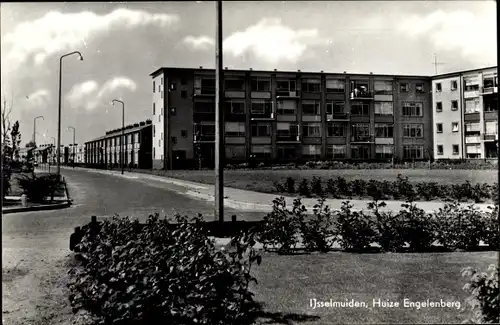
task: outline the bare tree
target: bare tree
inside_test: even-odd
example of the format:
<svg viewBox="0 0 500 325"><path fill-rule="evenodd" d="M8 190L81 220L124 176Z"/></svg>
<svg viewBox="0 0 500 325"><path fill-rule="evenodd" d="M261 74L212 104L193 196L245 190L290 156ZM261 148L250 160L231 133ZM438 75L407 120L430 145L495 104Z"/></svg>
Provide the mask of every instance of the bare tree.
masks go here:
<svg viewBox="0 0 500 325"><path fill-rule="evenodd" d="M6 146L9 146L9 136L11 129L11 121L10 116L12 111L13 105L13 98L12 96L10 103L10 107L8 104L8 100L4 93L1 110L1 116L0 114L1 121L0 121L2 128L1 136L2 152L4 151Z"/></svg>

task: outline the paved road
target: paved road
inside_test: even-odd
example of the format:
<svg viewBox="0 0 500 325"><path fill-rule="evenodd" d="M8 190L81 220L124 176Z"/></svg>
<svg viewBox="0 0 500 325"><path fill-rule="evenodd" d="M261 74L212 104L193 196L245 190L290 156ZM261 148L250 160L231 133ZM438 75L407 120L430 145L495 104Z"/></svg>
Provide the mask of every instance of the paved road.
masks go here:
<svg viewBox="0 0 500 325"><path fill-rule="evenodd" d="M158 212L162 215L172 215L176 212L182 215L195 216L199 213L205 214L207 220L213 218L213 205L175 193L176 185L149 180L130 179L78 170L63 169L62 173L67 179L70 195L75 203L70 209L10 214L2 216L2 258L3 316L4 324L14 325L21 324L65 324L64 320L71 311L68 308L65 295L61 288L64 284L65 271L69 258L69 237L75 227L88 223L91 215L104 216L112 216L115 212L122 216L136 216L143 220L151 213ZM234 210L225 209L226 219L230 220L231 214L237 214L239 219L251 219L260 218L263 213L240 213Z"/></svg>

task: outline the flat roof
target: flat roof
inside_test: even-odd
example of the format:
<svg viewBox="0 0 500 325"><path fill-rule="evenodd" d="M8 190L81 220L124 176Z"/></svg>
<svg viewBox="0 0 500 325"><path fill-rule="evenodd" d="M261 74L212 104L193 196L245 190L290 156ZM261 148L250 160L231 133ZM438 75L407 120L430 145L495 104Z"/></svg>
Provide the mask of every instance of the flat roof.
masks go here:
<svg viewBox="0 0 500 325"><path fill-rule="evenodd" d="M86 142L85 143L85 144L109 138L113 138L113 137L122 135L122 130L120 129L113 132L93 139ZM141 125L129 129L125 129L124 134L127 135L127 134L135 132L148 127L152 126L152 123L148 123L150 124Z"/></svg>
<svg viewBox="0 0 500 325"><path fill-rule="evenodd" d="M497 66L492 66L488 67L478 68L474 69L464 70L453 72L442 74L436 75L431 78L435 79L450 77L460 75L473 72L478 72L486 70L495 69L497 69Z"/></svg>

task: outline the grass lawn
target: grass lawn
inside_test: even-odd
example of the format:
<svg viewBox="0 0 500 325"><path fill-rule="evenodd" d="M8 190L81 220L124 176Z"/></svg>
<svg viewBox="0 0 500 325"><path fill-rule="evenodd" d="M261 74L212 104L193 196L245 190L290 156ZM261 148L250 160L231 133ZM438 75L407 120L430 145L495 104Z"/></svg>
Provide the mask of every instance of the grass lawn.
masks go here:
<svg viewBox="0 0 500 325"><path fill-rule="evenodd" d="M347 180L361 179L368 180L373 179L381 181L385 180L392 181L396 180L398 173L408 177L410 182L437 182L441 184L462 183L468 180L473 184L480 183L487 183L492 184L499 181L497 171L489 170L436 170L408 169L400 170L372 169L370 170L228 170L224 172L224 182L225 186L241 189L270 193L275 191L273 181L283 183L287 177L293 177L297 184L304 177L311 179L313 176L320 177L325 183L328 178L344 177ZM185 171L179 170L173 171L154 171L162 175L174 178L208 184L214 184L214 170L200 170L202 171L191 170Z"/></svg>
<svg viewBox="0 0 500 325"><path fill-rule="evenodd" d="M418 254L414 253L358 254L339 252L333 252L325 254L281 256L271 253L263 253L262 264L252 269L259 285L252 285L256 300L264 303L264 310L267 315L258 323L273 324L309 324L400 323L460 323L468 316L464 313L466 293L461 290L467 279L461 277L461 269L468 266L476 267L486 271L488 264L497 264L497 256L496 252L452 253L432 253ZM366 303L368 308L353 308L345 307L312 309L309 301L314 298L321 300L345 301L347 299ZM415 301L435 300L440 301L460 302L460 310L453 308L403 308L403 302L405 298ZM372 308L373 299L400 301L400 308ZM290 323L282 322L288 318Z"/></svg>

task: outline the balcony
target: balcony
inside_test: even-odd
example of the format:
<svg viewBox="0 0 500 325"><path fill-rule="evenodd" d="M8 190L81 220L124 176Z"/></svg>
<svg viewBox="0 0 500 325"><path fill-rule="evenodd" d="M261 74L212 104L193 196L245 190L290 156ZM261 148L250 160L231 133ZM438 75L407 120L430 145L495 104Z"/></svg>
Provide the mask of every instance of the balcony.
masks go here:
<svg viewBox="0 0 500 325"><path fill-rule="evenodd" d="M468 144L474 144L479 143L481 142L481 138L478 134L478 136L469 136L465 137L465 143Z"/></svg>
<svg viewBox="0 0 500 325"><path fill-rule="evenodd" d="M349 113L335 113L331 114L327 114L327 121L344 121L346 122L350 120L350 118Z"/></svg>
<svg viewBox="0 0 500 325"><path fill-rule="evenodd" d="M291 99L297 99L299 98L298 93L297 91L291 91L287 89L277 89L276 92L276 98L278 99L282 99L286 98Z"/></svg>
<svg viewBox="0 0 500 325"><path fill-rule="evenodd" d="M273 111L271 105L265 105L258 110L254 110L250 112L250 115L251 121L265 121L274 120L275 115L276 115Z"/></svg>
<svg viewBox="0 0 500 325"><path fill-rule="evenodd" d="M215 96L216 92L216 88L214 87L205 87L201 88L196 88L195 91L194 96L199 97L211 97Z"/></svg>
<svg viewBox="0 0 500 325"><path fill-rule="evenodd" d="M192 140L196 143L210 142L214 142L215 140L215 134L197 134L199 135L194 135L194 140Z"/></svg>
<svg viewBox="0 0 500 325"><path fill-rule="evenodd" d="M483 96L495 94L499 93L498 92L498 87L483 87L482 86L480 95Z"/></svg>
<svg viewBox="0 0 500 325"><path fill-rule="evenodd" d="M374 98L374 94L372 93L374 92L355 89L350 94L350 99L353 100L373 100Z"/></svg>
<svg viewBox="0 0 500 325"><path fill-rule="evenodd" d="M276 139L277 142L285 143L283 142L290 143L295 143L300 142L300 135L296 134L277 134Z"/></svg>
<svg viewBox="0 0 500 325"><path fill-rule="evenodd" d="M193 115L193 120L194 122L209 121L215 121L215 112L194 112Z"/></svg>
<svg viewBox="0 0 500 325"><path fill-rule="evenodd" d="M470 98L474 98L479 97L479 95L480 91L478 90L468 90L470 91L465 91L464 94L464 98L466 99Z"/></svg>
<svg viewBox="0 0 500 325"><path fill-rule="evenodd" d="M498 141L498 134L484 134L483 137L483 139L485 142Z"/></svg>
<svg viewBox="0 0 500 325"><path fill-rule="evenodd" d="M374 136L364 135L355 135L351 137L351 143L370 143L374 142L373 137Z"/></svg>

